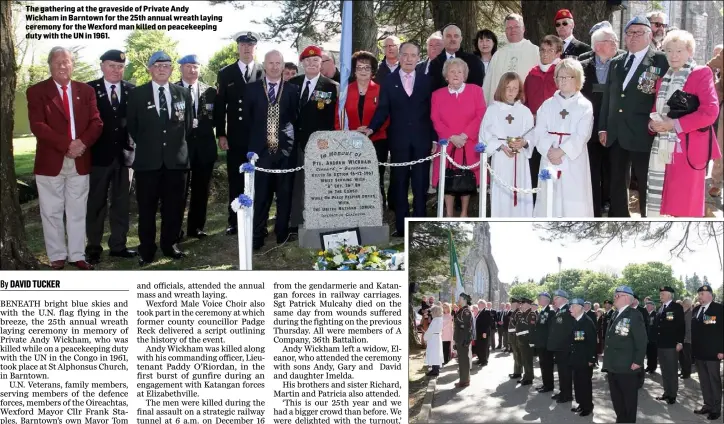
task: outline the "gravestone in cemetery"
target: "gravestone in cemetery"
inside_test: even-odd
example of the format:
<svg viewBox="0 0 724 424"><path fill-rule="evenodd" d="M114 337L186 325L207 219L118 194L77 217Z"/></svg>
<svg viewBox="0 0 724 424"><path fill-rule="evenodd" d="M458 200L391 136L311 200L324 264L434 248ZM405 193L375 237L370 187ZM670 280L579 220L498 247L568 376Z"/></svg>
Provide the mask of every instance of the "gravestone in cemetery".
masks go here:
<svg viewBox="0 0 724 424"><path fill-rule="evenodd" d="M389 243L389 227L383 223L378 164L374 147L371 141L363 134L351 131L321 131L312 134L306 147L304 164L305 170L304 225L299 227L299 242L301 247L323 249L320 235L348 230L353 233L359 230L359 245L385 245Z"/></svg>

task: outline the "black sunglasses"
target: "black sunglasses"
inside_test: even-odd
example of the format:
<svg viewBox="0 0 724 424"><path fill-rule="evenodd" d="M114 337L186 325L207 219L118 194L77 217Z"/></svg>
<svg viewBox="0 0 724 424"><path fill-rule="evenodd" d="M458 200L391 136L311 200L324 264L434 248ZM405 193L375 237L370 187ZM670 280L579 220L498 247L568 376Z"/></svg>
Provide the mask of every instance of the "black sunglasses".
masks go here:
<svg viewBox="0 0 724 424"><path fill-rule="evenodd" d="M657 22L652 22L651 24L657 27L657 28L660 27L665 27L663 28L667 27L667 25L663 23Z"/></svg>
<svg viewBox="0 0 724 424"><path fill-rule="evenodd" d="M556 27L560 27L561 25L564 26L568 26L568 23L569 22L565 21L561 23L556 23L555 25Z"/></svg>

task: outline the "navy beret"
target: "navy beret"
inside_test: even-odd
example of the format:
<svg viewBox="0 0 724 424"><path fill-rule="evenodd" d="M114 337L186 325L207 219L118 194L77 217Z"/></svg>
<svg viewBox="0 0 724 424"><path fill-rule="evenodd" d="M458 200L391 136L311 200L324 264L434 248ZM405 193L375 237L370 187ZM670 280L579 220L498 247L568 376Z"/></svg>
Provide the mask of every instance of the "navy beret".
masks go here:
<svg viewBox="0 0 724 424"><path fill-rule="evenodd" d="M107 50L100 58L101 61L105 61L107 60L116 62L125 63L126 59L126 57L125 53L119 50Z"/></svg>

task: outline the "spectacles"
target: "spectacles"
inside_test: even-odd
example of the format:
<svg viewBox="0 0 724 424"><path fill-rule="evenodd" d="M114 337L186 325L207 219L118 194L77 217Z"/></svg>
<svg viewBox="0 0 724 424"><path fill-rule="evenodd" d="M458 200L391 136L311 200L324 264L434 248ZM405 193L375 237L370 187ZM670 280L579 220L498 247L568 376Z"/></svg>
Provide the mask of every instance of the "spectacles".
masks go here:
<svg viewBox="0 0 724 424"><path fill-rule="evenodd" d="M356 70L359 71L371 71L371 66L356 66Z"/></svg>
<svg viewBox="0 0 724 424"><path fill-rule="evenodd" d="M540 53L545 54L551 54L556 53L556 50L552 49L541 49L543 48L539 49Z"/></svg>
<svg viewBox="0 0 724 424"><path fill-rule="evenodd" d="M155 64L151 66L155 69L160 69L158 70L164 69L162 70L170 69L172 65L170 64Z"/></svg>
<svg viewBox="0 0 724 424"><path fill-rule="evenodd" d="M569 25L568 21L565 21L561 23L560 22L555 24L556 27L564 26L568 26Z"/></svg>
<svg viewBox="0 0 724 424"><path fill-rule="evenodd" d="M650 23L658 28L661 27L665 28L668 26L664 23L660 22L652 22Z"/></svg>
<svg viewBox="0 0 724 424"><path fill-rule="evenodd" d="M624 34L629 37L640 37L644 35L648 31L628 31Z"/></svg>
<svg viewBox="0 0 724 424"><path fill-rule="evenodd" d="M573 76L559 76L555 78L559 80L560 81L566 81L571 80L576 78Z"/></svg>

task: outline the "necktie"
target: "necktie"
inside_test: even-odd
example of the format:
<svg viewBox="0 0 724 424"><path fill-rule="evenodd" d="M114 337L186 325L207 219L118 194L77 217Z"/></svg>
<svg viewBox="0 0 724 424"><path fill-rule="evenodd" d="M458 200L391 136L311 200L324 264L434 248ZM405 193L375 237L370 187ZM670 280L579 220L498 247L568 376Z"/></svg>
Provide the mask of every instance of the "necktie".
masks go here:
<svg viewBox="0 0 724 424"><path fill-rule="evenodd" d="M197 118L196 105L197 101L196 100L196 93L193 85L189 85L192 101L192 106L193 118Z"/></svg>
<svg viewBox="0 0 724 424"><path fill-rule="evenodd" d="M249 66L250 65L247 65L245 70L245 74L244 74L246 82L248 82L250 77Z"/></svg>
<svg viewBox="0 0 724 424"><path fill-rule="evenodd" d="M703 318L705 314L706 307L704 307L702 306L699 314L698 319L699 322L703 322Z"/></svg>
<svg viewBox="0 0 724 424"><path fill-rule="evenodd" d="M405 74L405 79L404 88L408 96L411 96L413 90L411 77L413 77L409 74Z"/></svg>
<svg viewBox="0 0 724 424"><path fill-rule="evenodd" d="M63 101L64 111L66 116L68 120L68 135L71 140L73 140L71 125L70 118L71 120L70 109L70 105L69 98L67 92L67 85L63 85L62 87L63 93Z"/></svg>
<svg viewBox="0 0 724 424"><path fill-rule="evenodd" d="M628 59L626 63L624 68L624 72L627 74L631 68L635 58L635 55L631 54Z"/></svg>
<svg viewBox="0 0 724 424"><path fill-rule="evenodd" d="M275 89L276 83L269 83L268 96L270 104L273 105L276 103L276 98Z"/></svg>
<svg viewBox="0 0 724 424"><path fill-rule="evenodd" d="M116 85L111 85L111 104L115 111L119 104L119 102L118 97L116 91L115 92Z"/></svg>
<svg viewBox="0 0 724 424"><path fill-rule="evenodd" d="M305 88L301 96L301 98L300 107L304 107L308 101L309 99L310 91L310 87L311 81L307 81Z"/></svg>
<svg viewBox="0 0 724 424"><path fill-rule="evenodd" d="M167 100L164 92L165 90L163 86L158 88L159 94L159 116L163 124L165 125L169 119L168 115L168 111Z"/></svg>

